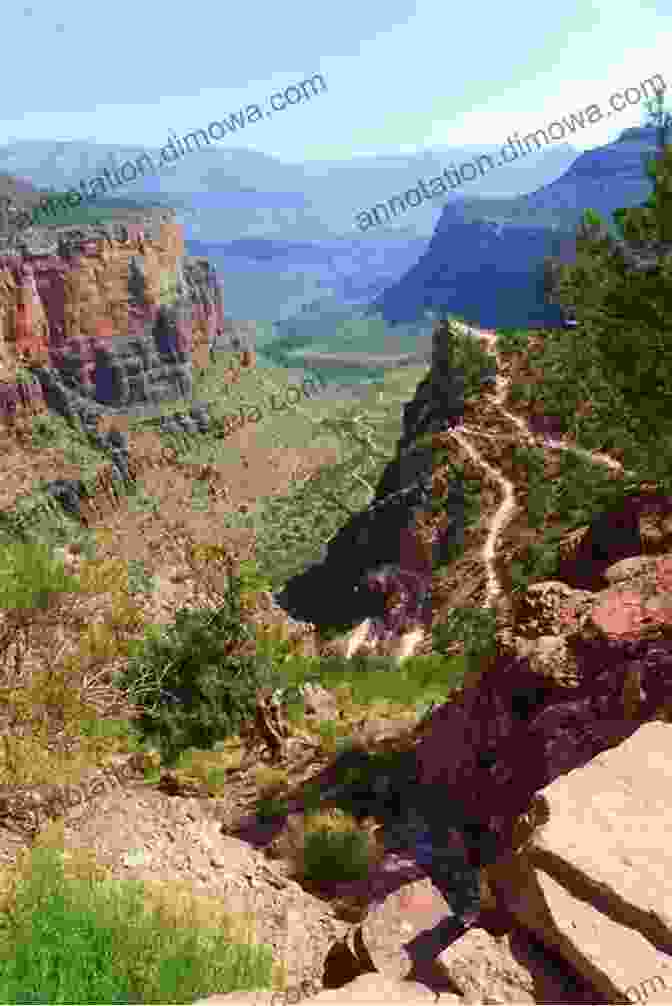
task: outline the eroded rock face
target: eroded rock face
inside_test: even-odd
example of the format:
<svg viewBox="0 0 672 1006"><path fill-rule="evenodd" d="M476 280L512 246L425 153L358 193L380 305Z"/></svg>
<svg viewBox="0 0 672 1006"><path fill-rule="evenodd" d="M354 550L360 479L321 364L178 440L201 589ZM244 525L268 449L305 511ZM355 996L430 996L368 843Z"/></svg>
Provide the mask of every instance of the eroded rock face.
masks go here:
<svg viewBox="0 0 672 1006"><path fill-rule="evenodd" d="M295 617L308 620L321 627L341 626L345 631L370 617L370 640L385 640L389 625L383 618L401 581L412 596L410 624L394 626L398 634L431 623L432 567L443 559L448 546L464 538L464 489L459 479L439 488L434 449L419 440L457 425L464 416L464 381L446 365L445 348L436 337L430 374L418 385L414 398L404 406L402 431L394 458L386 467L378 483L372 504L351 518L325 546L321 559L291 579L278 596L279 603ZM432 520L430 506L439 493L445 510L440 519Z"/></svg>
<svg viewBox="0 0 672 1006"><path fill-rule="evenodd" d="M532 832L523 850L504 856L486 871L495 890L519 924L536 935L546 946L554 949L586 980L593 984L602 998L591 1001L620 1002L645 1001L669 1002L672 991L672 873L670 869L672 821L672 724L654 721L642 725L618 747L603 751L589 763L555 779L538 795L547 807L546 821ZM643 999L636 993L655 976L658 980Z"/></svg>
<svg viewBox="0 0 672 1006"><path fill-rule="evenodd" d="M182 227L166 215L163 219L106 228L65 229L45 234L46 247L23 246L0 256L0 369L10 381L20 360L56 369L81 395L115 406L121 406L188 393L192 364L202 369L208 365L209 347L223 330L224 320L221 296L215 272L206 260L185 258ZM253 364L253 353L248 352L247 365Z"/></svg>
<svg viewBox="0 0 672 1006"><path fill-rule="evenodd" d="M466 817L497 838L498 850L509 849L517 816L522 814L536 791L631 736L643 722L670 716L672 691L672 600L666 586L672 571L672 556L655 556L648 562L619 563L605 572L614 585L593 594L573 589L555 581L531 586L508 638L499 640L497 655L472 684L434 712L417 750L419 780L440 798L460 806Z"/></svg>

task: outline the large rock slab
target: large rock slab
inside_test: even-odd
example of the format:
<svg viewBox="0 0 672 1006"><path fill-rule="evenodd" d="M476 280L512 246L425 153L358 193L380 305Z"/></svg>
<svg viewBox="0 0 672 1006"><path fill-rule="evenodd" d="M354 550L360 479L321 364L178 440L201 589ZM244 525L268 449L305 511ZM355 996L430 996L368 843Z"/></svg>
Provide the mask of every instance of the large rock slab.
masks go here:
<svg viewBox="0 0 672 1006"><path fill-rule="evenodd" d="M465 1000L472 1003L563 1004L596 1002L595 992L566 967L562 967L521 931L495 936L482 928L471 928L439 955L439 961Z"/></svg>
<svg viewBox="0 0 672 1006"><path fill-rule="evenodd" d="M650 940L665 945L672 954L672 725L659 721L643 724L629 739L617 747L599 755L585 766L557 779L542 791L550 810L550 820L532 836L529 852L532 861L563 883L567 882L587 893L593 903L602 905L621 922L639 930Z"/></svg>
<svg viewBox="0 0 672 1006"><path fill-rule="evenodd" d="M651 997L651 1002L670 1003L672 995L672 955L659 950L638 932L602 913L588 902L576 897L543 870L533 868L525 854L508 864L506 881L498 887L498 893L506 898L507 907L519 923L539 937L546 947L556 952L588 982L594 986L605 1003L632 1003L629 991L654 977L662 981L660 995Z"/></svg>
<svg viewBox="0 0 672 1006"><path fill-rule="evenodd" d="M601 753L584 766L554 780L540 794L548 806L547 822L533 833L521 855L510 854L488 868L489 881L515 919L563 957L610 1002L631 1002L631 990L657 978L651 1002L670 1002L672 994L672 725L656 720L645 724L619 746Z"/></svg>

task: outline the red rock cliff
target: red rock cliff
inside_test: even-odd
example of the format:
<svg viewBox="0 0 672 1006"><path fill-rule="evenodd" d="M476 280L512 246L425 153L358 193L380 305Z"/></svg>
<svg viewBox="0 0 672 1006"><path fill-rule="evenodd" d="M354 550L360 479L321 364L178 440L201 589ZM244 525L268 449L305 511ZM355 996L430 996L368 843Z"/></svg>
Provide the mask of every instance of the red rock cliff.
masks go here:
<svg viewBox="0 0 672 1006"><path fill-rule="evenodd" d="M113 361L116 348L128 355L128 340L153 336L160 354L170 348L183 368L207 366L209 345L224 332L223 303L214 270L204 259L185 258L183 228L164 213L159 218L147 216L145 224L137 223L45 231L30 247L25 243L0 256L0 391L4 387L4 401L13 398L20 409L20 397L7 389L17 383L17 366L22 362L39 363L67 374L79 389L95 398L100 360ZM0 401L0 412L7 412Z"/></svg>

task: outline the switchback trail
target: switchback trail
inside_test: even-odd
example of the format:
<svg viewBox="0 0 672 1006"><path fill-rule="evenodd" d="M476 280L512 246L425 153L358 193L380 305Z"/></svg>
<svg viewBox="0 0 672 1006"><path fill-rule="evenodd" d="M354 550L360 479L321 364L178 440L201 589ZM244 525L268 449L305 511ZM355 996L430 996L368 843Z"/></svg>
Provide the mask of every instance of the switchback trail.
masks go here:
<svg viewBox="0 0 672 1006"><path fill-rule="evenodd" d="M503 500L490 519L485 542L481 551L481 558L485 566L487 578L487 593L483 608L493 607L503 594L502 585L497 575L494 562L499 538L518 510L515 500L515 486L507 477L488 463L469 439L470 435L488 436L487 432L476 430L463 423L446 432L454 438L477 465L481 466L500 487ZM467 334L478 338L485 342L487 351L497 359L498 370L494 394L484 394L484 399L488 401L520 431L521 437L531 446L572 451L597 464L603 464L614 470L623 471L622 464L603 453L588 451L571 444L562 439L558 440L533 433L526 422L506 409L503 404L506 399L510 382L502 372L496 332L478 328L453 321L454 326Z"/></svg>
<svg viewBox="0 0 672 1006"><path fill-rule="evenodd" d="M504 589L495 569L495 563L500 537L519 509L515 496L515 484L503 472L486 461L476 445L477 438L498 438L501 434L463 423L444 431L442 435L453 437L476 465L484 469L490 479L498 485L501 493L501 501L487 521L485 529L486 536L478 557L485 567L486 579L486 594L481 608L496 608L504 598ZM601 464L626 475L635 473L624 471L620 462L603 453L588 451L566 441L535 434L524 419L511 413L503 404L506 400L511 379L504 375L498 350L496 332L478 328L455 321L453 325L468 335L482 340L487 350L497 360L497 375L494 393L482 393L484 410L489 406L516 428L521 442L531 447L570 451L583 457L595 464ZM391 653L398 661L425 650L427 641L423 630L416 629L399 637L392 646ZM346 635L343 653L350 658L364 645L370 623L368 619Z"/></svg>

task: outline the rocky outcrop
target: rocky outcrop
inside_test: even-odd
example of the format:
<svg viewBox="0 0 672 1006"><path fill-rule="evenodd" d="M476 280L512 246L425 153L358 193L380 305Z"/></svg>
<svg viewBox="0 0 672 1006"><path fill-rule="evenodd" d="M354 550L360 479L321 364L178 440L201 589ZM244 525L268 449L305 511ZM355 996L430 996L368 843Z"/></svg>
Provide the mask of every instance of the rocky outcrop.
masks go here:
<svg viewBox="0 0 672 1006"><path fill-rule="evenodd" d="M444 1000L477 1003L569 1003L668 1002L672 988L672 917L669 910L669 833L672 798L668 782L672 763L672 724L651 721L640 725L630 737L536 792L519 818L513 844L479 871L480 899L470 916L456 917L454 899L433 872L430 880L412 859L387 854L372 873L370 906L363 921L352 927L342 940L342 955L348 956L353 975L369 972L399 987L416 979ZM452 890L456 893L464 867L459 832L452 832ZM339 989L346 1002L355 989L354 980ZM446 814L445 800L438 814ZM391 883L381 882L386 872Z"/></svg>
<svg viewBox="0 0 672 1006"><path fill-rule="evenodd" d="M145 222L40 232L35 241L24 241L19 248L10 246L0 258L0 371L11 383L19 362L52 369L76 394L110 407L124 408L190 394L193 368L204 369L209 363L209 348L224 331L224 317L217 277L207 260L185 258L182 228L166 213L147 217ZM246 366L254 365L253 351L247 346Z"/></svg>
<svg viewBox="0 0 672 1006"><path fill-rule="evenodd" d="M552 582L534 584L519 607L516 622L499 636L496 656L454 700L436 710L417 752L421 782L460 806L479 828L496 835L499 851L512 846L519 818L537 790L632 735L643 722L666 716L672 693L672 604L663 588L669 573L671 556L663 556L638 573L634 590L624 570L608 569L607 575L620 578L612 588L592 594Z"/></svg>
<svg viewBox="0 0 672 1006"><path fill-rule="evenodd" d="M669 1002L672 991L672 935L670 849L669 837L672 821L669 780L672 769L672 725L658 721L646 723L618 747L603 752L585 765L557 778L538 795L546 805L546 822L533 832L521 853L512 852L487 869L491 884L518 924L556 952L597 989L601 1001L611 1003L639 1001Z"/></svg>

